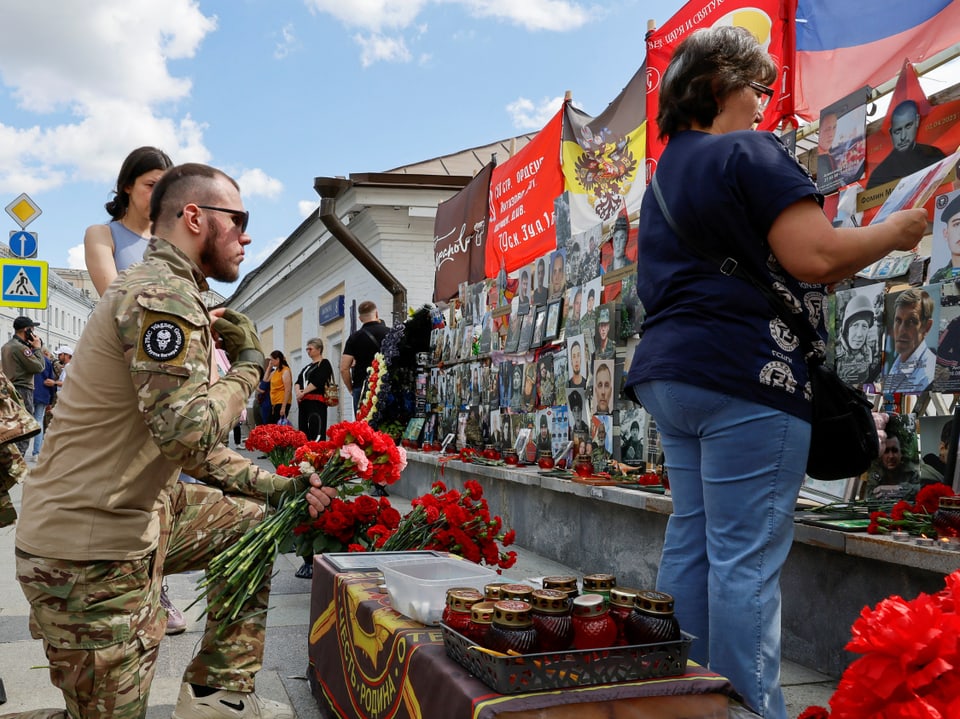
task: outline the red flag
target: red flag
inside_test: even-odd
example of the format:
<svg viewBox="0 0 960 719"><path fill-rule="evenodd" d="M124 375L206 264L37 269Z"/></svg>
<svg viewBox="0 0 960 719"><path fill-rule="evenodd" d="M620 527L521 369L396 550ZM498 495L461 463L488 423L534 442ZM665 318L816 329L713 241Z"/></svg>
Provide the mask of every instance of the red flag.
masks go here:
<svg viewBox="0 0 960 719"><path fill-rule="evenodd" d="M648 177L652 173L664 146L658 139L659 129L656 124L661 79L678 44L688 35L697 29L725 25L744 27L752 32L775 61L779 70L778 79L774 86L775 92L760 129L773 130L780 124L781 119L793 116L793 46L796 0L728 0L722 3L689 2L664 25L649 34L646 41L648 74L647 89L647 155Z"/></svg>
<svg viewBox="0 0 960 719"><path fill-rule="evenodd" d="M554 199L564 191L560 160L560 143L563 111L562 107L542 130L517 154L494 169L490 185L488 218L489 228L485 267L486 277L495 277L502 267L509 272L557 248L554 215Z"/></svg>
<svg viewBox="0 0 960 719"><path fill-rule="evenodd" d="M494 163L489 163L458 193L438 205L434 228L435 275L434 288L434 302L446 301L457 295L460 283L474 284L484 278L485 251L487 228L487 200Z"/></svg>

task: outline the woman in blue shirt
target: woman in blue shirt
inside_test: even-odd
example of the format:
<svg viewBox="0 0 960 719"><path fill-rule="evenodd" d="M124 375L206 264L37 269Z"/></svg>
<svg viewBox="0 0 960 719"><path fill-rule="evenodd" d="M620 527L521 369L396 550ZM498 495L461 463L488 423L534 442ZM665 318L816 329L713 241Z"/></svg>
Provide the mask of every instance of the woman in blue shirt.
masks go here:
<svg viewBox="0 0 960 719"><path fill-rule="evenodd" d="M794 506L804 475L810 436L809 388L805 362L797 340L758 290L691 252L670 228L650 191L642 201L639 230L638 295L646 312L643 338L632 363L627 385L656 421L670 477L674 511L667 526L657 588L674 596L680 626L697 637L690 657L729 678L750 706L765 718L787 719L780 685L780 571L792 544ZM785 300L824 337L825 288L894 250L913 249L927 228L924 210L896 212L881 224L858 228L833 228L821 209L822 197L808 175L771 133L755 131L779 73L776 64L747 30L731 26L693 32L678 48L661 82L658 121L661 138L669 141L655 171L666 205L685 235L705 247L731 252L776 287Z"/></svg>

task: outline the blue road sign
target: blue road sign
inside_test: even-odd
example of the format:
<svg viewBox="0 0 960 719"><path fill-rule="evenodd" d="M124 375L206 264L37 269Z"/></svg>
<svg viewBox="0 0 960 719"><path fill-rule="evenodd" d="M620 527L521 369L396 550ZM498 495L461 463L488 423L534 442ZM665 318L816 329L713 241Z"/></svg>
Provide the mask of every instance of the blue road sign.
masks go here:
<svg viewBox="0 0 960 719"><path fill-rule="evenodd" d="M20 260L0 259L0 306L8 306L43 309L47 307L47 294L48 262L26 259Z"/></svg>
<svg viewBox="0 0 960 719"><path fill-rule="evenodd" d="M36 256L38 249L38 238L36 233L27 231L15 231L10 234L9 246L14 256L21 258L31 258Z"/></svg>

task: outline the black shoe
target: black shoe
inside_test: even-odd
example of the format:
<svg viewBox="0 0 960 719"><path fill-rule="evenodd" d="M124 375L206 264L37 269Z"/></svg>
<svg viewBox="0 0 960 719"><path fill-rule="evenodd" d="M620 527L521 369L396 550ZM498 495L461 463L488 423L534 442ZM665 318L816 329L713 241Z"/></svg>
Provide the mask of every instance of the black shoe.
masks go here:
<svg viewBox="0 0 960 719"><path fill-rule="evenodd" d="M378 484L374 484L372 489L373 493L373 496L382 497L387 497L390 495L385 488Z"/></svg>
<svg viewBox="0 0 960 719"><path fill-rule="evenodd" d="M305 563L296 571L295 576L298 578L312 579L313 575L313 568L311 563Z"/></svg>

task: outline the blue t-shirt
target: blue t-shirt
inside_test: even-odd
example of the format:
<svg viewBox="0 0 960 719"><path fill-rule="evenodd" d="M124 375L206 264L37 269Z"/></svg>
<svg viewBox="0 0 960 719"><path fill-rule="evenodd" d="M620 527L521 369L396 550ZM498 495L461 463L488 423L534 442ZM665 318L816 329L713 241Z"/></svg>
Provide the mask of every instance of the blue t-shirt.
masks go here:
<svg viewBox="0 0 960 719"><path fill-rule="evenodd" d="M763 295L747 281L722 274L716 265L691 254L668 226L651 191L642 200L639 225L638 295L646 313L641 341L636 350L627 381L628 386L655 379L674 380L735 395L809 420L809 388L806 364L798 342ZM772 133L741 131L716 135L687 130L672 137L655 171L667 206L688 237L718 249L733 247L740 260L781 288L780 292L824 338L825 286L803 283L790 276L778 263L765 239L774 221L785 208L807 196L823 202L812 180Z"/></svg>

